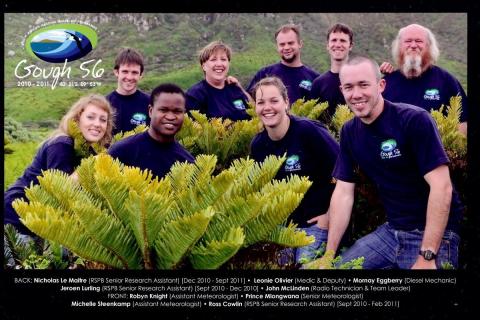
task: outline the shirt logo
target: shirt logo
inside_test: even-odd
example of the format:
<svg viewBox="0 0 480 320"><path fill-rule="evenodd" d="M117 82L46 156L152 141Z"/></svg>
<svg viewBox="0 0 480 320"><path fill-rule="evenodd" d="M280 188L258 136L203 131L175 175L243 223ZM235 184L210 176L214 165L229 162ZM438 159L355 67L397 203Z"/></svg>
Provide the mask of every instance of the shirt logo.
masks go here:
<svg viewBox="0 0 480 320"><path fill-rule="evenodd" d="M440 94L438 89L428 89L425 91L424 98L426 100L436 100L436 101L440 100Z"/></svg>
<svg viewBox="0 0 480 320"><path fill-rule="evenodd" d="M389 139L387 140L382 142L381 145L381 151L380 153L381 159L390 159L394 158L399 157L401 156L401 152L397 147L397 143L395 139Z"/></svg>
<svg viewBox="0 0 480 320"><path fill-rule="evenodd" d="M146 121L147 117L145 114L141 113L135 113L130 121L131 124L139 126L138 125L146 124Z"/></svg>
<svg viewBox="0 0 480 320"><path fill-rule="evenodd" d="M299 87L300 87L308 91L310 91L312 87L312 82L309 80L302 80L299 85Z"/></svg>
<svg viewBox="0 0 480 320"><path fill-rule="evenodd" d="M233 102L234 107L239 110L244 110L246 109L244 104L243 100L239 99L235 100Z"/></svg>
<svg viewBox="0 0 480 320"><path fill-rule="evenodd" d="M286 161L285 168L284 168L286 172L298 171L301 170L301 166L298 155L292 155L288 157Z"/></svg>

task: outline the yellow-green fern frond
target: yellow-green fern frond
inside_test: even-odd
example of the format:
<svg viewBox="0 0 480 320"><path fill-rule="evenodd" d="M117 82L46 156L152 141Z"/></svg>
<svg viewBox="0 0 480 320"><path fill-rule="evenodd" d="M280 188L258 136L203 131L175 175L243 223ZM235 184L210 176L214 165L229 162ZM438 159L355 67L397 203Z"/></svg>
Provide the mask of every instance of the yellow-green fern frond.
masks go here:
<svg viewBox="0 0 480 320"><path fill-rule="evenodd" d="M225 201L217 201L214 206L216 213L209 225L202 239L206 241L221 240L228 231L233 228L242 226L257 215L258 209L251 207L249 203L243 197L237 197L231 198Z"/></svg>
<svg viewBox="0 0 480 320"><path fill-rule="evenodd" d="M86 190L90 193L99 197L100 193L98 192L98 188L96 184L95 175L95 161L96 161L95 157L88 157L90 158L85 158L81 160L81 164L77 167L76 171L75 171L78 177L78 183Z"/></svg>
<svg viewBox="0 0 480 320"><path fill-rule="evenodd" d="M446 150L450 151L454 156L461 157L465 156L467 149L467 139L458 129L461 110L461 96L455 96L450 99L450 106L447 106L447 115L443 116L443 112L445 107L444 105L438 110L431 110L431 114L436 123L444 146Z"/></svg>
<svg viewBox="0 0 480 320"><path fill-rule="evenodd" d="M162 269L170 269L175 267L190 251L204 233L211 219L215 213L213 209L211 207L190 216L183 217L167 224L163 230L159 234L157 240L155 243L156 263L157 268Z"/></svg>
<svg viewBox="0 0 480 320"><path fill-rule="evenodd" d="M347 105L338 105L332 119L331 124L336 132L339 134L343 125L348 121L354 118L354 114L350 110Z"/></svg>
<svg viewBox="0 0 480 320"><path fill-rule="evenodd" d="M304 117L315 120L319 118L324 111L328 108L328 102L318 103L318 99L313 99L305 101L304 99L298 99L295 103L291 105L290 109L292 114L302 117Z"/></svg>
<svg viewBox="0 0 480 320"><path fill-rule="evenodd" d="M30 191L26 191L27 197L29 196L35 199L35 196L31 194L35 191L38 200L39 193L48 194L55 199L55 207L67 213L72 214L71 209L72 202L76 200L86 201L90 198L88 194L64 172L57 170L48 170L42 172L42 176L38 176L38 182L42 189L34 188ZM45 201L44 203L49 203L49 201ZM62 193L58 191L62 189Z"/></svg>
<svg viewBox="0 0 480 320"><path fill-rule="evenodd" d="M281 226L277 226L274 230L268 237L266 241L278 244L283 246L290 247L300 247L309 245L315 243L315 237L312 235L307 235L305 231L297 229L297 225L291 223L287 227Z"/></svg>
<svg viewBox="0 0 480 320"><path fill-rule="evenodd" d="M15 209L21 218L21 221L32 231L43 238L49 239L61 244L68 248L72 251L86 259L96 261L118 268L127 268L128 266L125 262L121 260L112 252L90 237L76 218L72 216L64 215L61 211L48 206L36 203L27 203L22 200L15 200L12 205Z"/></svg>
<svg viewBox="0 0 480 320"><path fill-rule="evenodd" d="M246 237L245 243L248 245L261 241L266 240L273 229L278 225L282 224L293 210L298 206L303 197L303 194L298 194L286 189L287 190L278 190L279 194L269 197L265 202L259 215L254 219L244 225Z"/></svg>
<svg viewBox="0 0 480 320"><path fill-rule="evenodd" d="M228 170L235 175L239 177L235 179L235 183L231 185L231 188L226 192L225 196L231 197L238 196L245 196L250 193L258 191L266 184L271 181L284 161L286 157L268 156L262 163L258 163L251 159L241 159L235 160Z"/></svg>
<svg viewBox="0 0 480 320"><path fill-rule="evenodd" d="M97 155L94 168L95 172L95 178L98 190L111 212L117 216L126 227L129 223L129 214L124 205L129 195L129 185L125 180L121 173L123 166L118 160L114 160L110 155Z"/></svg>
<svg viewBox="0 0 480 320"><path fill-rule="evenodd" d="M72 208L85 231L90 237L114 254L124 264L125 268L132 269L141 269L143 266L142 261L142 257L131 230L124 227L121 221L107 210L101 210L98 206L80 201L76 201Z"/></svg>
<svg viewBox="0 0 480 320"><path fill-rule="evenodd" d="M146 193L139 195L135 190L130 190L129 196L124 205L128 213L129 222L128 226L130 230L132 230L139 248L142 253L146 268L150 268L154 266L151 260L151 251L154 246L155 240L165 223L167 223L169 219L169 215L173 202L171 197L167 196L162 196L150 193Z"/></svg>
<svg viewBox="0 0 480 320"><path fill-rule="evenodd" d="M189 257L192 266L196 269L217 269L234 255L235 255L242 246L245 239L245 236L241 227L232 228L221 241L216 241L216 240L209 242L205 245L198 245L193 248L192 253Z"/></svg>
<svg viewBox="0 0 480 320"><path fill-rule="evenodd" d="M139 125L132 130L124 132L120 132L118 133L113 136L111 144L113 144L121 140L139 133L146 132L144 131L148 130L148 126L144 125Z"/></svg>

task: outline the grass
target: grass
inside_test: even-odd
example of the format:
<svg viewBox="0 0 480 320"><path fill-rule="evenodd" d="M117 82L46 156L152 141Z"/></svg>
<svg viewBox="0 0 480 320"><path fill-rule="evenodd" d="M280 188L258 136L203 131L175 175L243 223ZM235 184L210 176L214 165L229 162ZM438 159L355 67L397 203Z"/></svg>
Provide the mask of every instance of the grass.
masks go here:
<svg viewBox="0 0 480 320"><path fill-rule="evenodd" d="M5 172L4 179L4 191L20 177L23 173L27 166L31 163L40 143L37 141L34 142L12 143L8 146L13 150L13 154L5 154L4 171Z"/></svg>

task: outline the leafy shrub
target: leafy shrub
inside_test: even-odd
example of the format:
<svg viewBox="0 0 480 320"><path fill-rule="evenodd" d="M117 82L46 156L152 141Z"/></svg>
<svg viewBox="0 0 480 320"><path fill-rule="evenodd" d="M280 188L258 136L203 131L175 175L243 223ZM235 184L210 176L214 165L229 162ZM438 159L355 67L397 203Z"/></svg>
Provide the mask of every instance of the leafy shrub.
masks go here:
<svg viewBox="0 0 480 320"><path fill-rule="evenodd" d="M76 183L65 174L55 170L45 172L38 185L28 188L26 193L30 203L18 199L12 204L26 226L41 237L60 243L83 258L117 268L142 269L158 268L162 269L179 268L188 261L194 269L215 269L227 261L241 248L263 241L273 242L285 246L304 246L313 242L313 238L302 231L297 231L294 225L280 226L298 205L311 183L305 178L294 176L282 181L272 180L285 158L268 157L261 165L250 159L235 160L231 166L216 176L212 176L216 163L216 156L197 156L195 164L175 164L168 175L161 180L153 179L150 172L125 166L105 154L83 160L77 171L80 185Z"/></svg>

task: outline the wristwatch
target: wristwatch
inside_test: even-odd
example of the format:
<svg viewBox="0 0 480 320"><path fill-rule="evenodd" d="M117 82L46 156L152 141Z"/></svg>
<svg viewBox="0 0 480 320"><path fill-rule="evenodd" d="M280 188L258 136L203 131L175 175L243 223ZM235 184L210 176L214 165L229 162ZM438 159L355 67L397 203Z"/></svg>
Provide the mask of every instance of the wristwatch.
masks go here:
<svg viewBox="0 0 480 320"><path fill-rule="evenodd" d="M423 256L424 259L428 261L433 260L435 259L437 255L432 251L430 250L420 250L419 253L419 255Z"/></svg>

